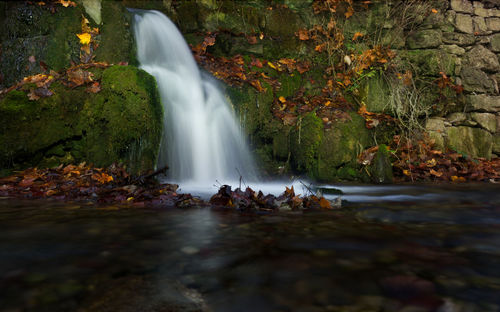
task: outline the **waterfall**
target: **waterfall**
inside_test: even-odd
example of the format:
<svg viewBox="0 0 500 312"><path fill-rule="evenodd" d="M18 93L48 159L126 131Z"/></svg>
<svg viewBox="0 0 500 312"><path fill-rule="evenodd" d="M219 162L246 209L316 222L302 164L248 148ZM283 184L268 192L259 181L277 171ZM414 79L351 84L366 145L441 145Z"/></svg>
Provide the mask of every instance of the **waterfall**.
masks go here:
<svg viewBox="0 0 500 312"><path fill-rule="evenodd" d="M168 175L170 179L180 182L212 185L217 181L224 183L237 181L241 176L248 180L256 177L252 158L235 117L223 94L217 87L215 80L207 75L202 75L185 40L175 25L164 15L157 11L142 11L134 10L134 32L137 45L137 55L141 68L156 78L164 111L163 134L159 155L158 167L169 165Z"/></svg>

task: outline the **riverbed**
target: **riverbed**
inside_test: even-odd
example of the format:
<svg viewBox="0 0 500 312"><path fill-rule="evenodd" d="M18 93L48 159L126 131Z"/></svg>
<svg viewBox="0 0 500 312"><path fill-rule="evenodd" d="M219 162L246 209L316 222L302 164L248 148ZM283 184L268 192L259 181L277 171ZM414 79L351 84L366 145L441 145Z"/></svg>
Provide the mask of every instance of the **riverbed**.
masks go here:
<svg viewBox="0 0 500 312"><path fill-rule="evenodd" d="M342 208L334 211L305 213L247 214L219 208L197 207L186 209L163 207L100 206L89 203L64 203L52 201L25 201L9 199L0 199L0 311L407 311L500 311L500 186L492 184L471 185L431 185L365 186L354 185L314 186L331 199L338 197L341 189Z"/></svg>

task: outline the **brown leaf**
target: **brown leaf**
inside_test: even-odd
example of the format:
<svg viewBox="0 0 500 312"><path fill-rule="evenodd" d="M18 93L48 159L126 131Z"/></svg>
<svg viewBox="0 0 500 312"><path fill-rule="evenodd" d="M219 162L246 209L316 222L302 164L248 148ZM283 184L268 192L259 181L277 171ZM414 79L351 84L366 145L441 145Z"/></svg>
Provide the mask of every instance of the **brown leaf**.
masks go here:
<svg viewBox="0 0 500 312"><path fill-rule="evenodd" d="M309 31L304 29L299 29L297 34L299 38L299 40L306 41L304 40L308 40L310 39L309 35Z"/></svg>
<svg viewBox="0 0 500 312"><path fill-rule="evenodd" d="M93 82L88 88L87 86L86 92L93 93L97 93L101 91L101 88L99 82L95 81L97 82Z"/></svg>
<svg viewBox="0 0 500 312"><path fill-rule="evenodd" d="M261 85L259 80L251 80L249 83L256 89L260 92L266 91L265 90Z"/></svg>
<svg viewBox="0 0 500 312"><path fill-rule="evenodd" d="M298 118L297 117L297 116L289 114L287 114L283 117L283 121L284 125L295 125L296 122Z"/></svg>
<svg viewBox="0 0 500 312"><path fill-rule="evenodd" d="M322 196L319 200L320 207L323 209L332 209L331 203L323 197Z"/></svg>
<svg viewBox="0 0 500 312"><path fill-rule="evenodd" d="M251 45L257 44L257 40L256 36L249 36L248 38L247 36L247 40L249 44L253 44Z"/></svg>
<svg viewBox="0 0 500 312"><path fill-rule="evenodd" d="M364 36L364 34L360 32L356 32L353 37L352 40L353 41L355 41L359 38Z"/></svg>
<svg viewBox="0 0 500 312"><path fill-rule="evenodd" d="M259 68L262 68L263 66L262 61L261 63L260 59L253 59L251 63L252 66L255 66Z"/></svg>
<svg viewBox="0 0 500 312"><path fill-rule="evenodd" d="M92 77L93 75L91 72L85 71L80 68L76 68L78 69L71 69L67 71L68 79L74 88L75 87L82 85L89 82L93 81Z"/></svg>

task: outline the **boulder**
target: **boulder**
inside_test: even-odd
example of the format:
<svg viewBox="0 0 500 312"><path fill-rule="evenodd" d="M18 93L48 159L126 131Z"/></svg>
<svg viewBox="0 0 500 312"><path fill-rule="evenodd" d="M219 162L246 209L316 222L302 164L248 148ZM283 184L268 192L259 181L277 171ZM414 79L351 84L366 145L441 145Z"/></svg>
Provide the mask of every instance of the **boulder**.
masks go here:
<svg viewBox="0 0 500 312"><path fill-rule="evenodd" d="M338 121L333 125L331 129L325 129L321 143L318 148L317 177L321 181L348 180L352 180L359 179L359 172L355 169L357 165L356 161L357 157L362 150L371 145L372 142L370 130L366 128L364 119L354 112L350 114L352 121Z"/></svg>
<svg viewBox="0 0 500 312"><path fill-rule="evenodd" d="M85 161L100 166L107 166L114 162L125 164L130 172L136 173L154 169L161 135L162 110L154 78L142 70L131 66L113 66L102 71L94 70L95 79L101 78L101 91L97 93L87 93L84 87L70 89L57 82L51 85L54 95L31 102L24 91L11 91L0 102L0 167L20 167L40 165L53 166L68 162L80 162Z"/></svg>

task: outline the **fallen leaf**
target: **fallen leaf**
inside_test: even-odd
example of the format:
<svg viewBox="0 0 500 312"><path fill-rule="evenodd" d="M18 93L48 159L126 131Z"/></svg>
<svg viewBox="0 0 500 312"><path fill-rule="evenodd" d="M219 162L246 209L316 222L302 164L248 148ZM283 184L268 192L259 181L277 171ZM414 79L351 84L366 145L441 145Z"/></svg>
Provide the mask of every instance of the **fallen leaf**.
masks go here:
<svg viewBox="0 0 500 312"><path fill-rule="evenodd" d="M322 196L319 200L320 207L323 209L332 209L331 203L323 197Z"/></svg>
<svg viewBox="0 0 500 312"><path fill-rule="evenodd" d="M256 36L249 36L248 38L247 36L247 40L249 44L253 44L251 45L257 44L257 40Z"/></svg>
<svg viewBox="0 0 500 312"><path fill-rule="evenodd" d="M309 31L304 29L300 29L299 28L298 33L299 40L306 41L304 40L308 40L310 39L309 35Z"/></svg>
<svg viewBox="0 0 500 312"><path fill-rule="evenodd" d="M353 37L352 40L353 41L355 41L359 38L364 36L364 34L360 32L356 32Z"/></svg>
<svg viewBox="0 0 500 312"><path fill-rule="evenodd" d="M345 14L344 14L347 19L351 17L354 13L354 8L353 10L352 6L349 6Z"/></svg>
<svg viewBox="0 0 500 312"><path fill-rule="evenodd" d="M90 43L91 39L91 35L88 33L83 33L81 34L77 34L76 36L80 39L80 43L83 45L88 45Z"/></svg>
<svg viewBox="0 0 500 312"><path fill-rule="evenodd" d="M286 100L282 95L281 97L280 95L279 100L281 103L285 103L286 101Z"/></svg>
<svg viewBox="0 0 500 312"><path fill-rule="evenodd" d="M95 81L97 82L93 82L89 87L87 87L86 91L90 93L97 93L101 91L101 88L99 82Z"/></svg>

